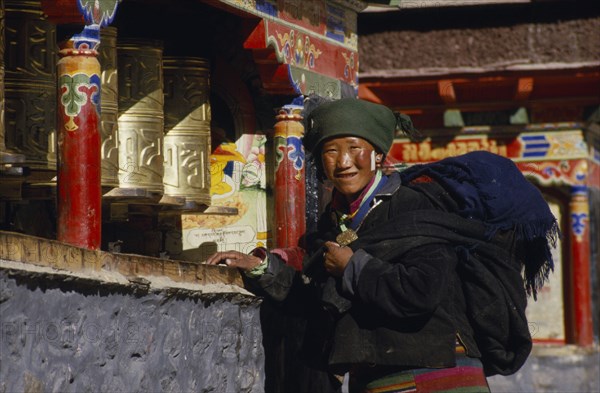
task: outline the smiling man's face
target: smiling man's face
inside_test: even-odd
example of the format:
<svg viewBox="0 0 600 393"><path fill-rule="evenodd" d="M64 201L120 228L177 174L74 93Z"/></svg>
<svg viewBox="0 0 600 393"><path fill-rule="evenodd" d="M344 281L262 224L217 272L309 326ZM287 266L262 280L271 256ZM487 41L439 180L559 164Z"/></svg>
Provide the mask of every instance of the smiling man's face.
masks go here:
<svg viewBox="0 0 600 393"><path fill-rule="evenodd" d="M324 174L333 184L336 189L346 197L348 201L354 200L369 183L375 174L375 169L376 163L380 163L382 158L382 154L374 154L375 148L363 138L349 136L334 138L325 141L322 146L321 157Z"/></svg>

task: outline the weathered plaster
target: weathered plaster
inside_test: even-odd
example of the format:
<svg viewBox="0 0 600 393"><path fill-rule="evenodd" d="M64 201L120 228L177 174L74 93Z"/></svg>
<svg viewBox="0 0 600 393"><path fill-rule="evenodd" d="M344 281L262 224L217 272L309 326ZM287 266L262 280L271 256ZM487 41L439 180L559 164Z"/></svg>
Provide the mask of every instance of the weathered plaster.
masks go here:
<svg viewBox="0 0 600 393"><path fill-rule="evenodd" d="M149 289L107 281L103 283L85 278L28 271L5 267L0 270L0 392L26 391L35 392L55 391L68 392L141 392L156 391L179 392L183 391L264 392L264 354L259 317L260 299L253 297L228 293L203 294L187 289Z"/></svg>

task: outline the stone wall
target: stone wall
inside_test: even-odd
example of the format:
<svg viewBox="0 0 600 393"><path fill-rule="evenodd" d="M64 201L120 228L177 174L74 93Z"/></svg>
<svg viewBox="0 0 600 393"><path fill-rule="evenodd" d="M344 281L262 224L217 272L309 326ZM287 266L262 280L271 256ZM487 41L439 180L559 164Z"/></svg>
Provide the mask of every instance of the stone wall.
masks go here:
<svg viewBox="0 0 600 393"><path fill-rule="evenodd" d="M0 392L155 392L264 392L264 354L259 316L260 299L239 293L205 293L183 289L146 290L145 286L108 283L75 276L8 268L5 262L0 272Z"/></svg>
<svg viewBox="0 0 600 393"><path fill-rule="evenodd" d="M55 241L0 230L0 393L17 392L184 392L263 392L265 385L265 354L261 324L261 300L243 289L241 278L235 269L127 254L88 250Z"/></svg>
<svg viewBox="0 0 600 393"><path fill-rule="evenodd" d="M590 3L578 1L567 2L563 1L539 5L524 5L462 8L458 7L406 10L376 14L359 14L360 76L381 75L386 73L397 74L400 70L442 68L480 68L501 69L505 66L599 62L600 51L600 11L591 7Z"/></svg>

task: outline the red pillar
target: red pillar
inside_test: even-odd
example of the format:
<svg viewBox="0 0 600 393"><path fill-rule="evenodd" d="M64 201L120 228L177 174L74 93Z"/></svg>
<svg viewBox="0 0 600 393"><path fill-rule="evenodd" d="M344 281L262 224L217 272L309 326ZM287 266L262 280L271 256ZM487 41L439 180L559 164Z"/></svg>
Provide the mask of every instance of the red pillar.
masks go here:
<svg viewBox="0 0 600 393"><path fill-rule="evenodd" d="M581 346L591 346L593 343L593 329L591 299L590 254L589 202L588 197L588 191L585 185L572 186L571 195L571 200L569 205L570 215L570 234L573 269L573 281L572 285L574 293L573 298L574 302L575 318L575 339L577 344Z"/></svg>
<svg viewBox="0 0 600 393"><path fill-rule="evenodd" d="M80 49L68 48L61 49L59 53L61 57L58 63L58 211L57 233L59 241L90 249L99 249L101 238L101 166L99 122L100 87L100 65L97 59L97 51L84 46Z"/></svg>
<svg viewBox="0 0 600 393"><path fill-rule="evenodd" d="M274 126L275 131L274 137L276 161L275 170L275 187L274 191L275 201L275 222L276 234L275 239L277 248L301 246L300 239L305 233L306 229L305 210L305 155L302 140L304 133L301 114L302 107L289 105L282 108L276 118L278 122Z"/></svg>

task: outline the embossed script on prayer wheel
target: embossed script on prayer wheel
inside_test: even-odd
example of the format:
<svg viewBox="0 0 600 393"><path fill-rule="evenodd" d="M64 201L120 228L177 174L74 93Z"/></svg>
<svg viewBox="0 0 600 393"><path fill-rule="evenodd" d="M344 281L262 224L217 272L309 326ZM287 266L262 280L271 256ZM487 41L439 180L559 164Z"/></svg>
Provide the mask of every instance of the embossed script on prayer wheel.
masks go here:
<svg viewBox="0 0 600 393"><path fill-rule="evenodd" d="M210 108L209 65L206 60L199 58L165 57L163 64L165 88L165 94L164 179L164 190L166 195L181 198L183 202L194 202L207 205L210 203L210 175L209 171L210 127L211 113Z"/></svg>
<svg viewBox="0 0 600 393"><path fill-rule="evenodd" d="M106 27L101 29L101 42L99 46L99 54L98 59L101 65L101 119L100 123L101 141L101 183L103 187L119 187L118 172L118 93L117 58L117 49L116 45L117 37L117 29L113 27Z"/></svg>
<svg viewBox="0 0 600 393"><path fill-rule="evenodd" d="M117 47L118 79L118 90L119 94L118 107L119 171L119 188L124 189L136 189L153 193L163 194L163 159L162 150L164 127L163 102L162 47L159 42L142 40L118 41Z"/></svg>
<svg viewBox="0 0 600 393"><path fill-rule="evenodd" d="M15 163L24 161L24 156L13 151L7 148L5 141L4 110L5 104L4 89L4 77L5 73L4 56L5 39L4 30L4 22L5 18L4 5L4 0L0 0L0 164L7 163Z"/></svg>
<svg viewBox="0 0 600 393"><path fill-rule="evenodd" d="M57 129L56 100L57 93L56 80L57 47L56 42L56 27L45 18L42 12L41 1L5 0L4 30L5 70L4 84L5 122L5 134L3 138L7 150L24 155L26 165L41 169L56 169L56 133Z"/></svg>

